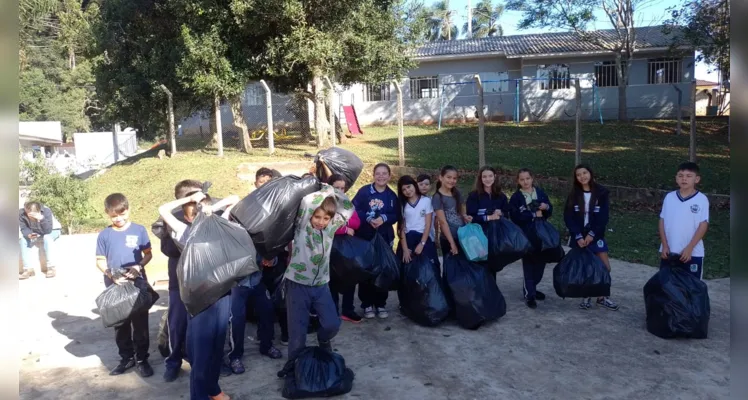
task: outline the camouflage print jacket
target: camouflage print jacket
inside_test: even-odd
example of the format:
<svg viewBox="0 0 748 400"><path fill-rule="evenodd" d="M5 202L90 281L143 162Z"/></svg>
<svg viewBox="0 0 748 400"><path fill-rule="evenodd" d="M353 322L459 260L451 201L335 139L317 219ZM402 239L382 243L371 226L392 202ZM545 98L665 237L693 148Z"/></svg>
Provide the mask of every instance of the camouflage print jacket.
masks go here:
<svg viewBox="0 0 748 400"><path fill-rule="evenodd" d="M333 239L337 230L344 225L354 212L353 204L343 192L324 183L321 190L310 194L303 198L298 213L292 252L290 263L285 274L285 278L302 285L313 286L322 286L328 283L330 278L329 261ZM337 211L335 216L324 230L315 230L310 222L314 212L324 199L335 195L337 202Z"/></svg>

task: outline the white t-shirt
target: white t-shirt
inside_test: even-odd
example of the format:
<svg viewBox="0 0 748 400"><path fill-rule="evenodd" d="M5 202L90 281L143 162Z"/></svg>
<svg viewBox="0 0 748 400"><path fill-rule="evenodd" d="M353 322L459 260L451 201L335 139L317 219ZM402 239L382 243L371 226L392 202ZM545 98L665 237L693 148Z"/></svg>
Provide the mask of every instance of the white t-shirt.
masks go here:
<svg viewBox="0 0 748 400"><path fill-rule="evenodd" d="M671 253L676 253L680 254L692 239L697 230L700 223L705 221L709 222L709 202L707 197L699 191L687 198L682 198L679 191L674 191L667 194L663 202L662 210L659 217L664 220L664 228L669 247ZM704 257L705 249L701 239L693 249L692 256L697 257ZM662 251L662 244L659 249Z"/></svg>
<svg viewBox="0 0 748 400"><path fill-rule="evenodd" d="M589 223L589 214L590 202L592 193L590 192L584 192L584 200L585 204L584 215L584 224L586 227Z"/></svg>
<svg viewBox="0 0 748 400"><path fill-rule="evenodd" d="M179 250L183 251L192 226L191 224L187 224L185 229L180 232L174 231L176 230L169 228L171 236Z"/></svg>
<svg viewBox="0 0 748 400"><path fill-rule="evenodd" d="M405 232L415 231L420 233L424 233L426 222L425 216L430 213L433 214L433 209L431 199L425 196L421 196L414 206L407 201L403 208L403 215L405 222Z"/></svg>

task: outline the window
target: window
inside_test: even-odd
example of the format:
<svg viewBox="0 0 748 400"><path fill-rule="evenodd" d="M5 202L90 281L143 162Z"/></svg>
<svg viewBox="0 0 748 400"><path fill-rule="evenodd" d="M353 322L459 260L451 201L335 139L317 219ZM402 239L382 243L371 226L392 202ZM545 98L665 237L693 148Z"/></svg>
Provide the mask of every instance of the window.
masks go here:
<svg viewBox="0 0 748 400"><path fill-rule="evenodd" d="M247 87L245 93L245 97L246 105L251 106L260 106L265 104L265 93L263 87L259 83Z"/></svg>
<svg viewBox="0 0 748 400"><path fill-rule="evenodd" d="M489 73L479 73L480 78L483 85L483 93L494 93L505 92L509 91L508 73L504 72L498 73L491 72ZM474 87L474 94L478 94Z"/></svg>
<svg viewBox="0 0 748 400"><path fill-rule="evenodd" d="M543 90L566 89L570 89L570 76L568 64L551 64L549 65L538 65L537 76L540 81L540 89Z"/></svg>
<svg viewBox="0 0 748 400"><path fill-rule="evenodd" d="M365 101L369 102L380 101L390 101L391 97L390 84L386 83L387 84L369 84L365 85L364 94Z"/></svg>
<svg viewBox="0 0 748 400"><path fill-rule="evenodd" d="M677 83L681 82L682 72L680 59L670 58L660 58L656 59L648 59L648 84L664 84Z"/></svg>
<svg viewBox="0 0 748 400"><path fill-rule="evenodd" d="M603 61L595 64L595 82L596 86L601 87L614 87L618 86L618 78L615 61ZM625 64L621 66L625 69Z"/></svg>
<svg viewBox="0 0 748 400"><path fill-rule="evenodd" d="M432 76L428 77L410 77L410 98L414 99L435 98L439 98L439 92L438 85L439 87L438 76Z"/></svg>

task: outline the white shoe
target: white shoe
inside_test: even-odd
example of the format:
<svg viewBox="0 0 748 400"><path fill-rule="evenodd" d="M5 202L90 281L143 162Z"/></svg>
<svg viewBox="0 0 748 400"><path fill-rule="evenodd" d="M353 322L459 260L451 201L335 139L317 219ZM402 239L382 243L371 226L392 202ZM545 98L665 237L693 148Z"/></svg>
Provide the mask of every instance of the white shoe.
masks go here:
<svg viewBox="0 0 748 400"><path fill-rule="evenodd" d="M377 312L377 316L381 319L385 319L388 318L389 315L387 310L383 307L377 307L376 312Z"/></svg>
<svg viewBox="0 0 748 400"><path fill-rule="evenodd" d="M367 319L371 319L375 318L376 314L375 316L374 308L372 307L366 307L364 311L364 317Z"/></svg>

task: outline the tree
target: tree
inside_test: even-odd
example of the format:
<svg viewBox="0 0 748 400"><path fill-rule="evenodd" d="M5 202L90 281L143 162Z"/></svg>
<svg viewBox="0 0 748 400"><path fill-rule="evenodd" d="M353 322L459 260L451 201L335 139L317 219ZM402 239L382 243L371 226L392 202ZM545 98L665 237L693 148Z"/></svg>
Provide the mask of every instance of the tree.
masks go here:
<svg viewBox="0 0 748 400"><path fill-rule="evenodd" d="M435 3L430 7L428 15L427 24L428 30L427 35L428 41L447 40L457 40L459 31L455 21L457 14L456 12L450 9L449 0L443 0Z"/></svg>
<svg viewBox="0 0 748 400"><path fill-rule="evenodd" d="M504 4L499 4L494 7L491 0L481 0L472 11L472 32L468 32L468 26L467 21L463 27L463 33L467 34L470 33L470 37L477 38L503 36L503 28L499 22L504 12Z"/></svg>
<svg viewBox="0 0 748 400"><path fill-rule="evenodd" d="M623 121L628 120L626 94L634 52L637 48L641 38L637 37L637 12L641 11L653 0L540 0L532 2L528 2L521 0L509 0L506 5L507 10L523 11L523 15L519 25L519 29L534 28L551 28L567 30L575 33L580 40L591 44L603 50L611 52L615 57L618 82L618 120ZM595 11L602 11L614 31L613 35L603 35L589 26L598 20L595 16Z"/></svg>

